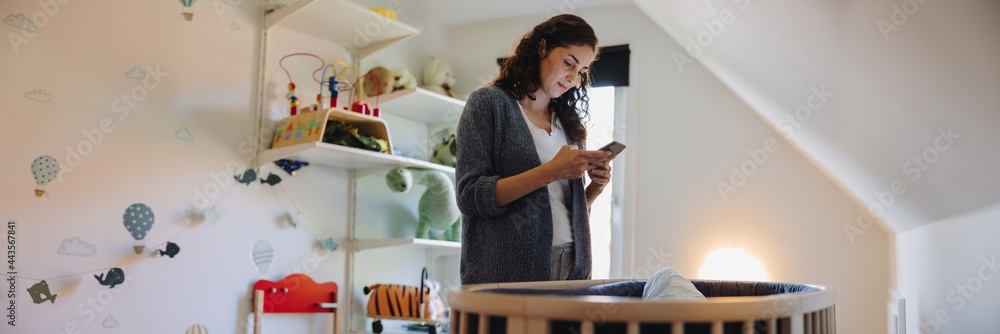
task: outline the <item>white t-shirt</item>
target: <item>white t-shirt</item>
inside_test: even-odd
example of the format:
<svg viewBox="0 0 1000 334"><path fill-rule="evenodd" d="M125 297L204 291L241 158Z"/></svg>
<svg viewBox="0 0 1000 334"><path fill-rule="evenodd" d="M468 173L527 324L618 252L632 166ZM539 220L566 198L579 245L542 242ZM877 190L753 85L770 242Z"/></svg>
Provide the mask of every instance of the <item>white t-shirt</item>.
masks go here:
<svg viewBox="0 0 1000 334"><path fill-rule="evenodd" d="M566 204L569 200L570 192L568 180L560 180L547 185L553 222L553 246L561 245L572 242L571 219ZM542 165L552 160L562 147L568 144L565 134L557 117L552 117L551 133L534 125L519 105L522 115L530 130Z"/></svg>

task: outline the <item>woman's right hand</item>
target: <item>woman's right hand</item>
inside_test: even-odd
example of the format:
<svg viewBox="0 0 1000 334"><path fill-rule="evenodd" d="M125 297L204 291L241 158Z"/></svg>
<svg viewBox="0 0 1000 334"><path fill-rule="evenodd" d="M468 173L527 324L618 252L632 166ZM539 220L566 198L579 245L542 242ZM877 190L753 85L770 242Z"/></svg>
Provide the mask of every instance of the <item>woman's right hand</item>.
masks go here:
<svg viewBox="0 0 1000 334"><path fill-rule="evenodd" d="M581 178L588 171L594 168L603 159L611 155L611 152L600 150L596 151L580 150L574 145L564 145L551 161L545 164L556 180L572 179Z"/></svg>

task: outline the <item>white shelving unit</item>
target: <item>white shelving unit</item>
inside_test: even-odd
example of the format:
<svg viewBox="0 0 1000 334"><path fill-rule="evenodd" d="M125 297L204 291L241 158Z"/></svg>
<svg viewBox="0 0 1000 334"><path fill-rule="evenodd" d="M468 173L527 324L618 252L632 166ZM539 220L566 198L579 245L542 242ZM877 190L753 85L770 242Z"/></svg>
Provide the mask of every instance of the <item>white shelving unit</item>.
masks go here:
<svg viewBox="0 0 1000 334"><path fill-rule="evenodd" d="M317 165L343 169L356 170L391 168L398 166L410 166L442 171L450 174L454 174L454 168L416 159L333 144L321 142L311 142L262 151L257 154L261 165L282 159L288 159L304 161Z"/></svg>
<svg viewBox="0 0 1000 334"><path fill-rule="evenodd" d="M396 247L410 251L418 251L422 250L430 252L432 256L438 256L459 254L461 249L461 244L458 242L435 240L412 238L398 238L394 239L354 239L353 244L356 251L389 247Z"/></svg>
<svg viewBox="0 0 1000 334"><path fill-rule="evenodd" d="M366 333L367 328L354 328L354 319L365 314L355 314L356 303L365 302L355 298L355 254L367 250L393 248L408 252L425 251L429 262L440 256L460 254L460 243L434 240L408 238L386 239L356 239L355 231L357 204L357 180L364 176L399 166L419 167L454 174L454 168L416 159L320 142L312 142L256 152L258 165L264 165L280 159L290 159L308 162L313 165L349 170L352 180L349 186L348 243L345 270L345 281L338 283L343 285L338 315L336 333ZM261 101L258 105L258 116L263 122L266 97L263 89L267 64L265 51L270 41L266 35L274 26L292 30L343 46L351 56L353 66L359 69L361 59L378 51L419 34L418 29L398 21L389 19L366 8L345 0L302 0L294 4L271 11L266 11L264 16L258 93ZM395 92L378 97L378 106L381 112L427 124L456 123L466 102L419 88L414 88ZM397 142L401 138L390 138ZM368 102L376 101L373 96Z"/></svg>
<svg viewBox="0 0 1000 334"><path fill-rule="evenodd" d="M420 34L419 30L396 20L392 20L356 4L343 0L303 0L265 15L264 30L270 29L277 24L313 36L349 47L358 59L362 58L389 46Z"/></svg>
<svg viewBox="0 0 1000 334"><path fill-rule="evenodd" d="M407 246L411 246L415 248L434 250L446 252L451 251L456 252L460 250L460 242L413 238L396 238L394 239L358 239L354 240L354 244L356 251L386 247Z"/></svg>
<svg viewBox="0 0 1000 334"><path fill-rule="evenodd" d="M383 113L387 113L426 123L452 123L457 122L466 102L418 87L398 91L378 96L378 106ZM376 97L369 97L368 101L375 101Z"/></svg>

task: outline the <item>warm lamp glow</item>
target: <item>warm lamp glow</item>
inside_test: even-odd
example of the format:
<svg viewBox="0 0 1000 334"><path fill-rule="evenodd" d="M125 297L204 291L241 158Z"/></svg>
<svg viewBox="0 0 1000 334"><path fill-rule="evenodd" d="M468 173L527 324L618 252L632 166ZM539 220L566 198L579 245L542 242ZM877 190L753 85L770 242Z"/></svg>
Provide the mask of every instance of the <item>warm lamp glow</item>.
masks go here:
<svg viewBox="0 0 1000 334"><path fill-rule="evenodd" d="M763 264L758 260L743 250L736 248L724 248L713 251L707 256L703 265L698 274L700 279L737 280L766 281L767 277Z"/></svg>

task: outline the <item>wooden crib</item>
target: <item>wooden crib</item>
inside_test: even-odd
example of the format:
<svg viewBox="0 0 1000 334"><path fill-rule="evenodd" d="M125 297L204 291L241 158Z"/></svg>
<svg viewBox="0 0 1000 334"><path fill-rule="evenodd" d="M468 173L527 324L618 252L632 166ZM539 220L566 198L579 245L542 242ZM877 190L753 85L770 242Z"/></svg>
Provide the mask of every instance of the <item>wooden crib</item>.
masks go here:
<svg viewBox="0 0 1000 334"><path fill-rule="evenodd" d="M760 282L692 280L694 284L709 300L683 301L644 301L640 298L644 280L593 280L483 284L464 286L449 298L451 309L451 332L462 334L530 334L553 333L593 334L610 333L638 334L655 333L684 334L749 334L753 333L782 334L836 334L835 295L834 288L816 285ZM591 295L590 291L609 286L625 287L629 292L612 295ZM573 292L580 291L577 295L552 295L545 291ZM520 290L532 292L523 295Z"/></svg>

